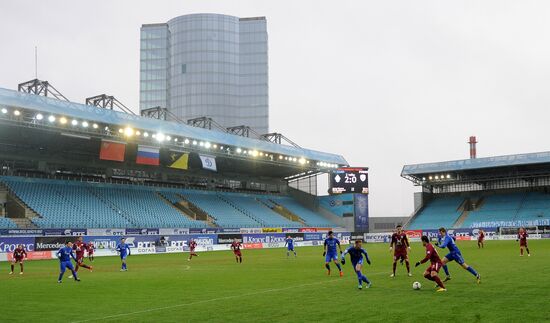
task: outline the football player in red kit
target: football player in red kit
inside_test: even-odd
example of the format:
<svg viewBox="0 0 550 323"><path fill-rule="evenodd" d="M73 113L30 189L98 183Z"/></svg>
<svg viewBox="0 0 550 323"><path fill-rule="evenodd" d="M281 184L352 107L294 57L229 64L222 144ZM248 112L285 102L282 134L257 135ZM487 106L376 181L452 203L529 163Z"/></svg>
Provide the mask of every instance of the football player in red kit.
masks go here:
<svg viewBox="0 0 550 323"><path fill-rule="evenodd" d="M479 248L484 248L484 246L485 232L481 229L479 229L478 236L478 241L477 239L478 247Z"/></svg>
<svg viewBox="0 0 550 323"><path fill-rule="evenodd" d="M14 271L15 264L18 263L20 264L20 276L21 274L22 276L24 267L23 263L27 256L27 254L25 250L24 249L23 245L19 244L15 249L13 252L13 258L11 264L11 268L10 275L12 275Z"/></svg>
<svg viewBox="0 0 550 323"><path fill-rule="evenodd" d="M237 263L242 263L242 255L241 250L240 250L242 246L240 242L239 243L237 239L234 239L232 244L231 245L231 249L233 250Z"/></svg>
<svg viewBox="0 0 550 323"><path fill-rule="evenodd" d="M410 265L408 255L408 250L410 250L409 242L406 233L402 231L402 226L398 225L396 228L397 230L392 236L390 244L390 253L393 249L394 253L393 262L393 271L390 277L395 277L397 261L400 259L401 263L405 262L408 274L408 276L412 276L410 269Z"/></svg>
<svg viewBox="0 0 550 323"><path fill-rule="evenodd" d="M197 245L196 241L193 239L192 238L189 242L189 246L190 252L188 260L189 261L191 260L193 256L197 256L198 258L198 254L194 252Z"/></svg>
<svg viewBox="0 0 550 323"><path fill-rule="evenodd" d="M94 260L95 247L93 243L93 242L89 242L87 245L88 260L89 259L92 263Z"/></svg>
<svg viewBox="0 0 550 323"><path fill-rule="evenodd" d="M523 256L524 252L523 249L525 248L527 252L527 255L530 256L530 252L528 247L527 240L528 236L529 236L525 228L520 228L518 232L517 241L519 240L520 246L520 256Z"/></svg>
<svg viewBox="0 0 550 323"><path fill-rule="evenodd" d="M78 237L76 242L73 245L73 250L75 251L76 259L77 263L75 268L75 272L77 272L80 267L82 267L90 270L91 272L94 268L83 263L84 257L85 252L86 252L88 247L86 243L83 242L83 238L82 237ZM73 277L68 277L71 278Z"/></svg>
<svg viewBox="0 0 550 323"><path fill-rule="evenodd" d="M446 288L441 280L438 275L438 273L442 266L442 262L435 248L431 245L427 236L422 236L421 239L423 245L426 249L426 254L425 258L415 264L417 268L420 264L430 261L430 265L424 273L424 277L429 280L436 282L438 288L436 292L445 292Z"/></svg>

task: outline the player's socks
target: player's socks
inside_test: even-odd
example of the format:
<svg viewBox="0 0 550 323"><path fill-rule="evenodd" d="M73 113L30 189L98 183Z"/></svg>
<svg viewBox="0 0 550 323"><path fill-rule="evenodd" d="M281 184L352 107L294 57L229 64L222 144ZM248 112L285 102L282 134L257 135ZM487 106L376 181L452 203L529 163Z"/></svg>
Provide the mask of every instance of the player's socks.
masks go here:
<svg viewBox="0 0 550 323"><path fill-rule="evenodd" d="M520 248L520 256L523 256L523 248Z"/></svg>
<svg viewBox="0 0 550 323"><path fill-rule="evenodd" d="M330 273L330 269L331 271L330 266L327 262L325 265L325 267L328 271L329 275Z"/></svg>
<svg viewBox="0 0 550 323"><path fill-rule="evenodd" d="M364 275L363 274L361 275L362 281L363 281L369 285L371 284L370 280Z"/></svg>
<svg viewBox="0 0 550 323"><path fill-rule="evenodd" d="M342 271L341 265L338 263L336 263L336 265L340 272L341 271Z"/></svg>
<svg viewBox="0 0 550 323"><path fill-rule="evenodd" d="M239 257L239 262L242 263L242 257Z"/></svg>
<svg viewBox="0 0 550 323"><path fill-rule="evenodd" d="M406 264L407 271L410 275L410 264L408 260L404 263Z"/></svg>
<svg viewBox="0 0 550 323"><path fill-rule="evenodd" d="M64 272L62 272L59 274L58 281L59 282L63 281L62 280L62 278L64 274Z"/></svg>
<svg viewBox="0 0 550 323"><path fill-rule="evenodd" d="M73 275L75 281L80 281L80 280L77 276L77 275L76 271L72 271Z"/></svg>
<svg viewBox="0 0 550 323"><path fill-rule="evenodd" d="M473 269L470 265L466 270L468 271L473 275L477 277L478 275L478 274L475 269Z"/></svg>
<svg viewBox="0 0 550 323"><path fill-rule="evenodd" d="M450 280L450 276L449 272L448 267L445 263L442 268L443 268L446 275Z"/></svg>
<svg viewBox="0 0 550 323"><path fill-rule="evenodd" d="M393 264L393 275L395 275L396 269L396 265L397 265L395 261Z"/></svg>
<svg viewBox="0 0 550 323"><path fill-rule="evenodd" d="M439 287L445 289L445 287L442 282L440 278L437 276L433 276L435 277L432 277L435 282L436 282Z"/></svg>
<svg viewBox="0 0 550 323"><path fill-rule="evenodd" d="M530 252L528 248L526 248L526 249L528 256L530 256Z"/></svg>
<svg viewBox="0 0 550 323"><path fill-rule="evenodd" d="M296 258L297 256L297 254L294 250L294 254Z"/></svg>
<svg viewBox="0 0 550 323"><path fill-rule="evenodd" d="M14 266L12 263L11 268L11 269L12 274L14 270Z"/></svg>
<svg viewBox="0 0 550 323"><path fill-rule="evenodd" d="M23 274L24 268L24 267L23 263L20 263L20 274Z"/></svg>

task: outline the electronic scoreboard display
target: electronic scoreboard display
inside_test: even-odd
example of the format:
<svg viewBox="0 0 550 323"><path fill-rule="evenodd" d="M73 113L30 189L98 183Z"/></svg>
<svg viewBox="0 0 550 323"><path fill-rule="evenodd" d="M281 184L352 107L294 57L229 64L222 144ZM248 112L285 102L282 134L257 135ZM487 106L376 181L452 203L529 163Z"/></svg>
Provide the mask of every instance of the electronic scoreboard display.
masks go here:
<svg viewBox="0 0 550 323"><path fill-rule="evenodd" d="M330 178L330 183L329 194L335 194L354 193L369 194L368 183L368 168L359 168L347 167L345 168L339 168L333 171L329 174Z"/></svg>

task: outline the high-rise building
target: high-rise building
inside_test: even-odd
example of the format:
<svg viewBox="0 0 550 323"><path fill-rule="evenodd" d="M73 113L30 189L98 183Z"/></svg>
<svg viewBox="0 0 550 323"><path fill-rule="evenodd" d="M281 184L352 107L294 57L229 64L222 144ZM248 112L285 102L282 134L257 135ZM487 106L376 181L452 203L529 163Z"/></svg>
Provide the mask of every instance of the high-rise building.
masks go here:
<svg viewBox="0 0 550 323"><path fill-rule="evenodd" d="M173 115L184 120L205 116L213 119L224 127L246 125L260 133L269 132L268 79L268 43L265 17L244 18L215 14L193 14L176 17L165 23L141 25L140 87L140 110L156 107L167 108Z"/></svg>

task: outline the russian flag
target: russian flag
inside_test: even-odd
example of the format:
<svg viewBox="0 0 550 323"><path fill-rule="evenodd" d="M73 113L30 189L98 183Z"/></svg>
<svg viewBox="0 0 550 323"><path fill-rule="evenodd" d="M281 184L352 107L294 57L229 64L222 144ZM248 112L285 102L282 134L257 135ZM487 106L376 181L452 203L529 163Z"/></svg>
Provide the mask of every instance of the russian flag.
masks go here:
<svg viewBox="0 0 550 323"><path fill-rule="evenodd" d="M148 146L138 145L138 149L137 153L136 162L138 164L151 165L158 166L159 164L159 148L152 147Z"/></svg>

